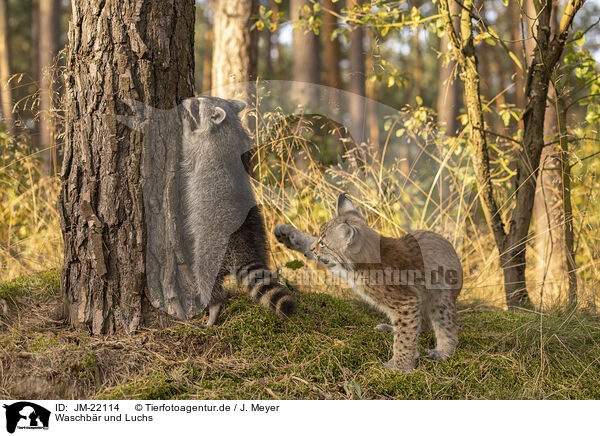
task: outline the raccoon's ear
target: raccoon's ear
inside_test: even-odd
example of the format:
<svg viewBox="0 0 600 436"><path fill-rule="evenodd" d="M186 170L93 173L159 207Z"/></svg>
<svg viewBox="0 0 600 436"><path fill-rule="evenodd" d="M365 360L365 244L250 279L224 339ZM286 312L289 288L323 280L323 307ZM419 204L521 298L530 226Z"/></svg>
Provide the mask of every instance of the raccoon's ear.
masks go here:
<svg viewBox="0 0 600 436"><path fill-rule="evenodd" d="M241 112L242 110L246 109L247 105L247 104L245 101L237 99L231 99L233 100L229 100L231 104L236 112L237 113Z"/></svg>
<svg viewBox="0 0 600 436"><path fill-rule="evenodd" d="M357 209L354 206L350 199L344 194L340 194L338 198L337 207L337 216L342 215L344 214L353 212L354 213L359 214Z"/></svg>
<svg viewBox="0 0 600 436"><path fill-rule="evenodd" d="M220 107L216 106L212 109L211 116L211 120L215 125L219 125L226 118L226 114L225 110Z"/></svg>

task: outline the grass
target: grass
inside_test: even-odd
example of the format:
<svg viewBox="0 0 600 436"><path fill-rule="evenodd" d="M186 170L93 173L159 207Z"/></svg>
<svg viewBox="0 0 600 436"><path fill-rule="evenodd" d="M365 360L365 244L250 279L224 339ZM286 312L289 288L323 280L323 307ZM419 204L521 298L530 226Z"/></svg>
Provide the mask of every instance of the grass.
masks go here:
<svg viewBox="0 0 600 436"><path fill-rule="evenodd" d="M415 373L406 375L383 369L382 363L391 357L391 337L372 329L383 317L357 300L316 293L298 293L299 311L290 321L279 320L241 294L233 294L216 327L204 330L193 327L200 320L156 330L145 330L133 336L98 338L52 319L59 303L57 274L52 272L23 278L0 285L0 297L9 301L0 326L0 396L7 398L189 399L548 399L600 399L600 318L582 314L511 313L462 305L457 316L461 326L459 349L449 361L437 362L420 358ZM433 346L432 333L421 336L420 347Z"/></svg>

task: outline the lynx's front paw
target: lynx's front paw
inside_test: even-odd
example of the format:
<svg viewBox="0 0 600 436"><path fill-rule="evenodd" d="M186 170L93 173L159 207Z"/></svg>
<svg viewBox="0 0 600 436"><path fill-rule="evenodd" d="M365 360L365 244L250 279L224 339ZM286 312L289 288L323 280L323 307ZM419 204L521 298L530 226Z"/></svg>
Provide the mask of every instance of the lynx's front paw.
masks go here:
<svg viewBox="0 0 600 436"><path fill-rule="evenodd" d="M399 371L404 373L405 374L409 374L413 372L415 370L409 365L401 365L396 362L393 359L383 364L384 368L391 370Z"/></svg>
<svg viewBox="0 0 600 436"><path fill-rule="evenodd" d="M314 256L310 250L312 244L316 238L297 229L290 225L284 224L280 224L275 227L274 234L277 240L284 245L292 250L297 251L305 255L309 259L314 259Z"/></svg>

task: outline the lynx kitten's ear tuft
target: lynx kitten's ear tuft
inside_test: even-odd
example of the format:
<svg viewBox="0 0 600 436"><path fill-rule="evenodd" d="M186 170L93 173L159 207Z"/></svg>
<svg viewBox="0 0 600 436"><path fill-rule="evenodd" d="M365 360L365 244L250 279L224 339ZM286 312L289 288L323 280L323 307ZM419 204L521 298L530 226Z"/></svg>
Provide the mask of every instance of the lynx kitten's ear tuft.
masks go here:
<svg viewBox="0 0 600 436"><path fill-rule="evenodd" d="M238 113L247 108L247 104L245 101L237 99L231 99L230 102L236 112Z"/></svg>
<svg viewBox="0 0 600 436"><path fill-rule="evenodd" d="M358 214L358 211L354 206L350 199L344 194L340 194L338 198L337 208L337 212L338 216L347 213L353 212Z"/></svg>
<svg viewBox="0 0 600 436"><path fill-rule="evenodd" d="M211 121L216 125L220 124L226 118L226 114L225 110L218 106L213 108L211 116Z"/></svg>

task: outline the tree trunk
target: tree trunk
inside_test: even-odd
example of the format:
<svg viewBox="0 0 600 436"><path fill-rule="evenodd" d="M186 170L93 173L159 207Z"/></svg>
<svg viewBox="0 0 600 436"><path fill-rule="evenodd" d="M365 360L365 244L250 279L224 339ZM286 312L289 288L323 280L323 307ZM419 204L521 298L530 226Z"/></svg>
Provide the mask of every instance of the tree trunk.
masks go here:
<svg viewBox="0 0 600 436"><path fill-rule="evenodd" d="M323 45L324 67L324 74L323 83L327 86L334 88L341 89L342 85L340 65L341 53L339 37L335 37L332 41L331 36L338 28L338 20L334 13L338 13L339 9L336 4L331 0L324 0L323 5L324 10L323 25ZM327 12L332 11L333 13Z"/></svg>
<svg viewBox="0 0 600 436"><path fill-rule="evenodd" d="M441 61L438 82L438 95L436 107L438 115L438 122L439 128L444 130L449 135L455 135L460 127L458 118L459 112L459 81L452 75L456 67L455 61L448 59L448 63ZM450 49L449 46L450 42L447 30L440 40L440 51L442 54L442 59L445 59ZM449 0L450 15L456 17L460 10L460 6L455 0ZM453 18L453 26L457 19Z"/></svg>
<svg viewBox="0 0 600 436"><path fill-rule="evenodd" d="M575 309L578 302L577 267L575 259L574 244L574 234L571 195L571 170L569 160L569 148L567 122L568 101L566 96L562 95L558 99L559 131L560 149L560 161L562 180L561 179L562 194L563 216L564 220L563 227L564 252L566 269L568 278L568 309Z"/></svg>
<svg viewBox="0 0 600 436"><path fill-rule="evenodd" d="M13 105L11 88L8 82L10 77L10 59L8 37L8 9L7 0L0 0L0 94L3 120L9 135L14 135L14 117L12 111Z"/></svg>
<svg viewBox="0 0 600 436"><path fill-rule="evenodd" d="M292 59L292 97L296 103L301 106L305 106L310 102L318 101L319 95L317 87L312 84L320 84L319 46L317 37L311 29L302 26L293 30ZM305 6L311 6L310 0L290 0L290 14L292 22L296 22L300 19L301 9Z"/></svg>
<svg viewBox="0 0 600 436"><path fill-rule="evenodd" d="M131 109L124 103L129 100L141 101L146 106L162 109L172 109L180 98L193 95L193 67L194 0L127 0L99 3L94 0L81 0L73 3L67 60L65 115L66 119L66 142L61 174L63 181L60 199L61 224L64 240L64 263L61 275L61 287L68 319L72 325L87 327L93 334L109 334L117 332L131 332L151 322L156 315L146 295L146 250L147 236L140 161L144 145L143 135L116 120L116 115L130 113Z"/></svg>
<svg viewBox="0 0 600 436"><path fill-rule="evenodd" d="M421 48L419 32L419 27L414 31L413 40L413 45L415 56L415 63L413 76L414 78L414 95L422 97L424 95L423 88L423 80L424 74L423 67L423 57Z"/></svg>
<svg viewBox="0 0 600 436"><path fill-rule="evenodd" d="M341 57L341 51L339 37L335 37L332 41L331 36L338 28L338 18L333 14L339 12L338 5L331 0L324 0L323 5L324 10L323 25L323 38L322 42L323 46L324 72L323 83L327 86L334 89L329 95L328 101L329 109L333 115L338 113L341 107L340 94L336 89L342 89L342 82L340 65Z"/></svg>
<svg viewBox="0 0 600 436"><path fill-rule="evenodd" d="M40 101L39 105L40 127L39 145L42 152L42 157L44 164L44 172L48 175L57 173L57 165L52 112L55 88L55 72L54 59L58 52L60 41L60 20L61 0L39 0L39 55Z"/></svg>
<svg viewBox="0 0 600 436"><path fill-rule="evenodd" d="M214 0L206 0L203 5L196 3L196 25L194 42L195 48L195 88L203 93L210 93L211 85L212 54L213 52L213 22Z"/></svg>
<svg viewBox="0 0 600 436"><path fill-rule="evenodd" d="M258 33L256 29L251 31L252 23L251 17L257 14L258 8L258 0L216 0L213 29L214 46L213 46L211 83L213 94L223 98L237 98L248 99L251 94L250 89L246 86L240 87L235 84L255 81L257 72L257 49Z"/></svg>
<svg viewBox="0 0 600 436"><path fill-rule="evenodd" d="M550 22L552 7L552 0L547 0L541 5L538 21L535 55L530 67L528 85L526 90L527 106L523 115L524 128L522 150L517 160L516 191L516 203L506 231L495 199L491 181L488 149L484 130L477 63L473 42L472 12L473 0L465 0L461 16L460 39L453 27L447 0L439 0L439 9L452 42L454 54L461 65L461 78L465 86L465 98L470 126L470 138L473 144L476 177L485 206L486 216L491 223L504 274L504 284L508 309L526 307L531 305L527 291L525 277L525 257L536 186L536 181L541 152L544 144L543 133L548 88L552 71L558 63L567 40L574 16L583 4L582 0L569 0L554 36L551 39Z"/></svg>
<svg viewBox="0 0 600 436"><path fill-rule="evenodd" d="M377 81L373 80L366 80L366 87L367 107L367 117L369 148L369 154L373 159L377 159L379 157L380 149L380 142L379 121L377 95ZM366 68L367 74L375 74L375 60L376 54L375 52L377 48L375 38L372 32L369 32L368 38L371 42L371 45L367 53L365 66ZM409 144L403 144L403 147L407 147Z"/></svg>
<svg viewBox="0 0 600 436"><path fill-rule="evenodd" d="M510 2L508 7L509 11L509 24L511 31L511 38L512 42L511 46L511 50L524 67L526 64L524 54L524 42L525 35L522 34L521 29L521 5L519 1L515 0ZM526 105L525 90L525 73L524 68L520 68L516 67L515 86L515 103L518 108L524 108Z"/></svg>
<svg viewBox="0 0 600 436"><path fill-rule="evenodd" d="M350 128L351 134L356 144L360 146L366 142L367 134L367 128L365 116L366 103L365 96L366 89L365 82L365 60L364 37L364 31L362 25L353 25L349 38L349 80L348 91L350 92L348 106L349 104L350 120L351 124ZM359 0L347 0L347 8L350 9L363 3Z"/></svg>

